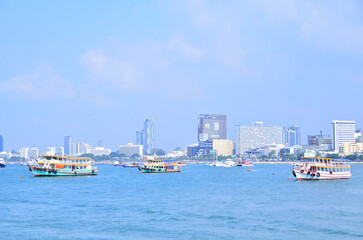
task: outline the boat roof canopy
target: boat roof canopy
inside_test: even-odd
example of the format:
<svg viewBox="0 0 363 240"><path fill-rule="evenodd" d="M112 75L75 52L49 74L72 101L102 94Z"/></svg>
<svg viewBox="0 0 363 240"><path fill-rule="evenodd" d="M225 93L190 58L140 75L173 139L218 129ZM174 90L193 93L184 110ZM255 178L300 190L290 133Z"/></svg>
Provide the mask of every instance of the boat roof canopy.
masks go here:
<svg viewBox="0 0 363 240"><path fill-rule="evenodd" d="M61 156L47 155L43 155L39 157L47 158L45 157L57 158L72 159L78 159L83 160L92 159L89 157L67 157Z"/></svg>
<svg viewBox="0 0 363 240"><path fill-rule="evenodd" d="M321 159L328 160L332 160L332 158L317 157L316 157L301 157L301 159Z"/></svg>

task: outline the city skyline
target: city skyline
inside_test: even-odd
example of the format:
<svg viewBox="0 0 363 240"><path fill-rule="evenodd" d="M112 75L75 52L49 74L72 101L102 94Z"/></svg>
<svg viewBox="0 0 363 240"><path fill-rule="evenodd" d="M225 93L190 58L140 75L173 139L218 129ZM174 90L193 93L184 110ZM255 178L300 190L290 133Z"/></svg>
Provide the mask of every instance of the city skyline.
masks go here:
<svg viewBox="0 0 363 240"><path fill-rule="evenodd" d="M235 140L235 125L249 125L259 120L270 126L289 126L293 124L301 126L301 142L306 145L308 135L318 134L320 130L331 135L330 122L335 119L355 120L358 128L362 127L363 114L359 109L363 84L363 42L362 5L360 1L343 2L339 1L273 1L232 1L227 4L221 2L207 1L110 2L106 4L74 2L28 2L2 1L0 5L0 27L6 34L0 38L0 100L2 104L0 123L0 133L4 139L4 149L8 151L26 146L36 146L44 151L49 146L63 146L63 136L69 135L97 147L99 139L103 139L104 145L114 150L120 145L134 140L135 130L140 128L140 120L148 116L152 117L155 123L155 148L161 148L167 151L196 142L197 116L201 113L222 113L228 116L227 137Z"/></svg>

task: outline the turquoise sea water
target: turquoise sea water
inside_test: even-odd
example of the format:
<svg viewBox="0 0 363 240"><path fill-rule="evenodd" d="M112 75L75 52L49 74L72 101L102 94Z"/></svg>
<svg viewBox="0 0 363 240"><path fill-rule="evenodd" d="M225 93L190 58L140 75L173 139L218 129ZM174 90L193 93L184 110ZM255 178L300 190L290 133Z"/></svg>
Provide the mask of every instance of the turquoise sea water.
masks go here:
<svg viewBox="0 0 363 240"><path fill-rule="evenodd" d="M245 167L224 168L201 165L191 165L183 167L181 173L159 174L140 174L137 169L130 169L99 164L99 176L51 178L35 178L25 166L14 164L0 170L0 239L7 239L363 239L363 164L352 164L352 179L333 181L286 181L291 173L291 165L255 165L249 173Z"/></svg>

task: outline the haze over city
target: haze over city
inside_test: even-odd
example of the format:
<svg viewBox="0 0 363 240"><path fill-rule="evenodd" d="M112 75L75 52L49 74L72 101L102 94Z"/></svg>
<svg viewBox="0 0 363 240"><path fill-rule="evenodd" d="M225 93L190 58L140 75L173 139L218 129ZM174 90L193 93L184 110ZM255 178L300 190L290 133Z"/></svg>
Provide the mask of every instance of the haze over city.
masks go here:
<svg viewBox="0 0 363 240"><path fill-rule="evenodd" d="M301 128L301 139L304 144L307 134L331 133L331 121L335 119L346 120L355 120L358 127L362 127L363 113L361 109L363 82L363 2L357 1L319 1L232 1L227 5L220 1L144 1L130 2L109 1L103 4L95 1L58 2L38 1L27 2L1 1L0 6L0 99L1 103L0 133L4 138L4 148L8 151L26 146L37 146L44 152L47 146L63 146L64 136L71 135L73 140L87 142L96 145L101 138L105 146L116 150L119 145L135 141L135 132L142 128L145 118L151 117L155 125L155 147L170 150L197 142L198 114L203 113L217 113L227 115L227 138L235 139L235 125L250 125L258 120L269 126L287 126L298 124Z"/></svg>

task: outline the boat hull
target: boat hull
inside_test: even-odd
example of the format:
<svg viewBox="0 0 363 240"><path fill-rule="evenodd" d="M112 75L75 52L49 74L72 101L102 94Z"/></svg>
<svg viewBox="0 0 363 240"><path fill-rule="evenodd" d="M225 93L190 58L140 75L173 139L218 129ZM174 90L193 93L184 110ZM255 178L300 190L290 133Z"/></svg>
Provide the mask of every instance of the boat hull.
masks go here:
<svg viewBox="0 0 363 240"><path fill-rule="evenodd" d="M44 176L48 177L67 176L81 176L92 175L96 175L98 174L98 170L96 169L92 170L86 169L78 169L75 171L62 169L58 169L55 171L50 171L45 169L41 170L34 168L30 168L30 171L32 171L35 177L44 177Z"/></svg>
<svg viewBox="0 0 363 240"><path fill-rule="evenodd" d="M294 176L296 176L297 180L331 180L346 179L350 179L351 177L351 173L349 172L342 172L336 173L338 172L333 172L333 174L331 174L328 172L323 172L313 173L307 174L306 172L302 173L299 170L295 169L293 169Z"/></svg>
<svg viewBox="0 0 363 240"><path fill-rule="evenodd" d="M122 167L127 168L137 168L140 166L136 165L122 165Z"/></svg>
<svg viewBox="0 0 363 240"><path fill-rule="evenodd" d="M180 168L176 169L155 169L145 168L139 167L139 169L141 172L142 173L172 173L181 172L181 169Z"/></svg>
<svg viewBox="0 0 363 240"><path fill-rule="evenodd" d="M0 163L0 168L5 168L6 166L6 164Z"/></svg>

